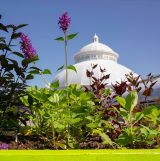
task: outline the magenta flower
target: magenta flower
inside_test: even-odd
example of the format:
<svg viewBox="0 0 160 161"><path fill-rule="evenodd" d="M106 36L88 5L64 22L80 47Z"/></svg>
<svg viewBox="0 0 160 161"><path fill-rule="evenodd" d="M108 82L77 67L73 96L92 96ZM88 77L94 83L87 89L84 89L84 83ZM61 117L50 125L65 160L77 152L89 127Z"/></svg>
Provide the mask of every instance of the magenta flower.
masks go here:
<svg viewBox="0 0 160 161"><path fill-rule="evenodd" d="M66 12L62 14L63 15L59 17L59 19L58 23L60 27L63 31L64 32L66 32L69 26L71 19L68 15L68 13Z"/></svg>
<svg viewBox="0 0 160 161"><path fill-rule="evenodd" d="M3 143L0 145L0 149L4 150L8 150L9 146L7 145L9 144Z"/></svg>
<svg viewBox="0 0 160 161"><path fill-rule="evenodd" d="M36 55L36 50L34 49L28 36L23 33L22 33L20 37L21 39L21 43L20 41L21 45L21 49L24 54L26 58L32 58L36 56L37 54Z"/></svg>

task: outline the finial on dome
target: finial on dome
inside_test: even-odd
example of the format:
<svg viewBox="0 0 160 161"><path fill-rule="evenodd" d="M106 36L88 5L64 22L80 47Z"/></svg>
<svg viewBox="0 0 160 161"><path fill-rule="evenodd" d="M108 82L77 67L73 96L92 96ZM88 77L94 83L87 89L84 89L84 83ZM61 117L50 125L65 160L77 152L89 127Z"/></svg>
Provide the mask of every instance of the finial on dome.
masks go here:
<svg viewBox="0 0 160 161"><path fill-rule="evenodd" d="M96 34L96 32L93 38L93 42L99 42L99 38Z"/></svg>

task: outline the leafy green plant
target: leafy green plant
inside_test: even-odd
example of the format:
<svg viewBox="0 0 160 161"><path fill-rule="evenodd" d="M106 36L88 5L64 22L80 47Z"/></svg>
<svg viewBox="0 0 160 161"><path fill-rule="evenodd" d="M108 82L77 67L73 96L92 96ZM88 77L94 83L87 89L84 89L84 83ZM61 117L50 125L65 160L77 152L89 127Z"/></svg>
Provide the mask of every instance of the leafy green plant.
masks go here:
<svg viewBox="0 0 160 161"><path fill-rule="evenodd" d="M65 84L67 92L67 96L66 94L67 99L68 107L67 107L69 116L68 121L68 129L67 133L68 137L68 141L66 142L69 142L70 133L69 128L70 130L70 112L71 114L70 110L72 109L70 109L68 94L68 69L71 70L75 71L76 73L76 68L72 65L68 65L68 41L73 39L78 33L67 35L67 32L70 24L71 18L69 17L67 12L66 12L62 14L63 15L59 17L59 19L58 23L60 28L63 32L64 33L64 37L59 37L54 40L61 41L65 42L64 43L65 51L65 63L66 79L66 84ZM65 66L63 66L58 69L59 70L65 68L63 67Z"/></svg>
<svg viewBox="0 0 160 161"><path fill-rule="evenodd" d="M141 127L140 131L141 131L140 135L138 137L142 140L143 140L149 145L156 145L157 147L160 146L159 137L160 139L160 125L159 127L160 121L160 111L159 107L157 107L153 105L146 107L143 111L144 119L142 123L141 122Z"/></svg>
<svg viewBox="0 0 160 161"><path fill-rule="evenodd" d="M6 130L12 130L10 129L17 131L19 128L20 124L26 124L26 121L25 114L27 111L23 106L23 105L19 99L19 96L25 94L25 89L27 85L27 81L31 79L35 76L30 72L35 68L30 65L30 64L38 60L38 56L34 52L32 56L26 55L28 51L26 49L24 54L24 51L25 47L22 41L22 34L19 30L26 26L27 26L27 24L23 24L15 26L14 24L4 25L1 21L0 26L0 32L4 35L0 37L0 129L1 131ZM33 49L31 44L29 41L29 46L28 50ZM19 48L23 50L22 53L19 49ZM26 39L28 40L28 36ZM14 44L19 44L17 45Z"/></svg>
<svg viewBox="0 0 160 161"><path fill-rule="evenodd" d="M55 148L61 147L62 148L78 148L80 143L84 141L88 135L92 135L93 130L101 126L101 114L99 113L95 114L96 108L92 100L94 96L91 92L85 92L81 86L77 85L69 85L68 89L56 90L57 81L51 84L50 90L43 88L39 89L36 87L32 87L28 88L27 93L28 91L28 96L21 97L21 100L31 111L29 118L32 124L27 134L35 134L40 136L47 137L48 140L52 142ZM69 128L70 133L69 140L67 134L68 130L68 119L70 123ZM68 113L68 102L69 100L70 109L70 113ZM68 93L68 101L67 98L67 91Z"/></svg>
<svg viewBox="0 0 160 161"><path fill-rule="evenodd" d="M117 138L116 142L123 146L128 146L134 148L138 143L141 144L146 144L150 146L152 146L157 143L158 145L157 141L160 133L159 132L159 126L160 110L155 106L151 106L147 107L140 112L134 111L138 103L138 96L136 91L132 91L127 95L126 99L123 98L119 96L116 97L116 99L121 106L119 113L123 122L124 122L124 126L122 127L122 131L118 138Z"/></svg>
<svg viewBox="0 0 160 161"><path fill-rule="evenodd" d="M68 69L72 70L76 72L76 68L75 67L71 65L69 67L68 62L68 51L67 44L68 46L68 41L73 39L76 35L77 36L78 33L71 34L67 35L67 32L70 24L71 18L69 17L67 12L66 12L62 14L63 15L59 17L59 19L58 23L60 28L63 32L64 33L64 37L57 37L55 40L64 42L65 52L65 61L66 77L66 87L68 87ZM62 69L65 67L63 66L58 69Z"/></svg>
<svg viewBox="0 0 160 161"><path fill-rule="evenodd" d="M119 96L116 97L116 99L120 104L122 107L121 109L120 107L120 112L119 112L121 116L123 116L124 121L127 126L127 128L123 130L119 137L118 136L118 140L117 140L119 143L128 145L128 144L132 146L134 142L135 136L135 132L136 128L135 130L134 125L135 124L143 117L143 114L140 113L138 116L136 112L136 114L134 117L133 111L138 102L138 95L136 91L132 91L127 95L126 99L123 98Z"/></svg>
<svg viewBox="0 0 160 161"><path fill-rule="evenodd" d="M109 78L109 74L105 74L106 70L100 67L101 76L97 79L94 75L94 69L97 68L97 64L93 64L91 71L87 70L86 74L91 83L89 87L83 87L79 85L68 85L68 70L72 70L76 72L76 68L72 65L68 66L68 51L67 47L68 41L73 39L78 33L67 35L70 19L65 12L59 19L59 24L64 34L64 37L58 37L55 40L64 42L65 48L65 56L66 60L65 67L61 66L58 70L65 68L66 72L66 88L60 90L58 81L49 84L43 75L52 73L48 69L42 70L35 66L35 62L38 60L38 56L29 39L28 36L18 30L26 26L26 24L16 26L14 25L5 25L0 22L0 30L9 35L0 38L0 112L0 130L11 128L16 131L16 141L17 139L17 133L31 137L34 136L42 140L50 147L57 149L79 148L88 146L90 144L89 148L100 148L100 143L102 148L119 148L119 146L125 146L131 148L139 147L140 144L146 145L150 147L160 147L160 108L153 106L141 106L138 101L138 96L140 92L144 97L143 103L147 103L147 97L151 95L153 87L156 83L151 74L148 75L148 79L144 81L140 76L134 77L133 73L126 75L126 80L112 85L112 88L108 87L106 82ZM40 74L43 80L45 81L48 88L28 87L27 85L27 81L34 78L34 74ZM140 83L144 84L144 91L140 91L142 90ZM19 44L15 47L13 43ZM125 97L126 92L130 93ZM22 52L18 51L20 47Z"/></svg>

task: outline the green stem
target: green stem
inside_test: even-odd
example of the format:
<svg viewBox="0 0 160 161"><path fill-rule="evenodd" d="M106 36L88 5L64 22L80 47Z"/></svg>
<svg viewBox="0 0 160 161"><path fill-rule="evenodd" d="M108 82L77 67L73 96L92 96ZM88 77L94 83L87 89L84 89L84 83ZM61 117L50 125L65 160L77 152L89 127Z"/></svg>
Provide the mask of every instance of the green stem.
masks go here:
<svg viewBox="0 0 160 161"><path fill-rule="evenodd" d="M130 111L130 134L131 146L133 146L133 129L132 116L132 111Z"/></svg>
<svg viewBox="0 0 160 161"><path fill-rule="evenodd" d="M66 65L65 63L66 71L66 87L68 87L68 68L67 70L68 64L68 55L67 42L67 37L66 32L64 32L64 36L65 46L65 56L66 60L65 58L66 63L65 61Z"/></svg>
<svg viewBox="0 0 160 161"><path fill-rule="evenodd" d="M43 75L41 71L40 70L40 75L43 81L45 82L48 87L50 87L50 84Z"/></svg>
<svg viewBox="0 0 160 161"><path fill-rule="evenodd" d="M51 116L52 120L51 119L52 122L51 124L52 128L52 136L54 148L55 148L55 134L54 121L53 115Z"/></svg>
<svg viewBox="0 0 160 161"><path fill-rule="evenodd" d="M68 85L68 68L67 70L68 64L68 55L67 40L67 34L68 33L64 32L64 36L65 48L65 61L66 75L66 90L67 94L66 92L67 96L66 94L67 103L68 115L68 119L67 123L68 121L67 126L67 141L66 139L67 145L68 145L70 137L70 121L71 113L69 104L69 100Z"/></svg>
<svg viewBox="0 0 160 161"><path fill-rule="evenodd" d="M46 84L49 88L50 86L50 84L43 75L42 71L39 71L39 73L42 79ZM33 63L36 68L36 66L35 61L34 63Z"/></svg>

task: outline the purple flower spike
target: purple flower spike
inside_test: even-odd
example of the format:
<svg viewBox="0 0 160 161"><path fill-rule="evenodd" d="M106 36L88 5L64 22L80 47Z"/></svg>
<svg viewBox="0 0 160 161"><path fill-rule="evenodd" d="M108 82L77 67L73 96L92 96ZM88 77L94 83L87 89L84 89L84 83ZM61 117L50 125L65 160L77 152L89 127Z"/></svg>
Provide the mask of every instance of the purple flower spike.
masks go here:
<svg viewBox="0 0 160 161"><path fill-rule="evenodd" d="M68 13L66 12L62 14L63 15L59 17L59 19L58 23L60 27L63 31L64 32L66 32L69 26L71 19L68 15Z"/></svg>
<svg viewBox="0 0 160 161"><path fill-rule="evenodd" d="M36 55L36 50L34 49L28 36L23 33L22 33L20 37L21 39L21 49L24 54L26 58L32 58L36 56L37 54Z"/></svg>
<svg viewBox="0 0 160 161"><path fill-rule="evenodd" d="M2 144L1 144L0 148L3 150L8 150L9 147L8 144L4 143Z"/></svg>

